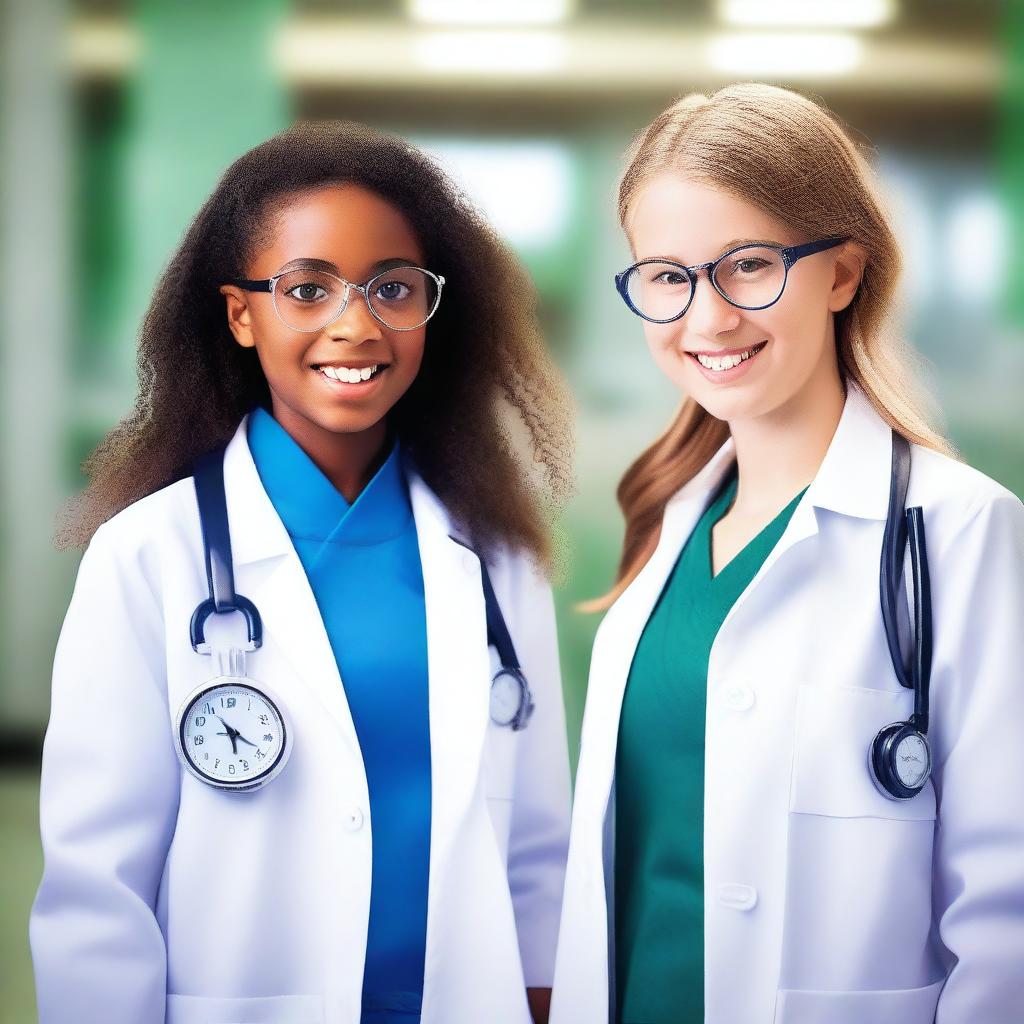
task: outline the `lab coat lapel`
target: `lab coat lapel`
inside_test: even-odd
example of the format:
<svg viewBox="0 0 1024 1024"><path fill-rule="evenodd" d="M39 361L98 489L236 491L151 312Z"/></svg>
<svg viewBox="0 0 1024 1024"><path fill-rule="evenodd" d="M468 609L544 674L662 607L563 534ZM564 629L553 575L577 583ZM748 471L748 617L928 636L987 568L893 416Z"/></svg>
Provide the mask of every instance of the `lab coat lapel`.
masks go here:
<svg viewBox="0 0 1024 1024"><path fill-rule="evenodd" d="M455 531L444 507L416 471L406 467L421 559L428 640L429 702L432 777L431 890L435 892L434 865L458 863L458 858L447 847L457 836L459 822L471 804L478 778L489 714L489 658L479 558L450 537Z"/></svg>
<svg viewBox="0 0 1024 1024"><path fill-rule="evenodd" d="M724 636L730 623L783 556L801 542L818 534L819 526L816 508L860 518L885 520L887 514L891 451L891 430L856 383L851 380L848 384L844 408L832 439L814 479L794 511L781 537L729 611L720 628L718 636ZM715 667L717 642L713 647L709 672ZM771 600L770 590L764 597Z"/></svg>
<svg viewBox="0 0 1024 1024"><path fill-rule="evenodd" d="M224 468L236 590L254 602L264 621L264 647L250 656L250 671L254 678L276 689L282 686L273 669L273 656L280 655L287 661L301 685L318 699L328 716L335 722L352 751L358 754L358 740L330 642L321 615L301 561L260 480L246 438L246 416L225 452ZM278 693L286 705L290 697L286 687Z"/></svg>
<svg viewBox="0 0 1024 1024"><path fill-rule="evenodd" d="M590 781L593 791L577 793L577 800L593 797L601 801L601 814L607 801L613 775L620 710L629 671L639 639L682 547L705 509L713 491L723 478L735 456L734 442L730 436L707 463L666 505L660 536L654 552L641 571L609 610L595 638L588 687L588 719L593 728L585 738L586 750L581 747L581 756L591 757L600 770L577 773L581 779Z"/></svg>

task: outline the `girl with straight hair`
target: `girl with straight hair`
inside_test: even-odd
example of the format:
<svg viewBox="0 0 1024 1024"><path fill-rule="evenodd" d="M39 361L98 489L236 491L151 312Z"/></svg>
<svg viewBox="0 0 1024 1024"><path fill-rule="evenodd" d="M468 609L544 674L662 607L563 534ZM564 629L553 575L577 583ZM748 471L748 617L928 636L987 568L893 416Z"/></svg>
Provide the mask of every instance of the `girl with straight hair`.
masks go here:
<svg viewBox="0 0 1024 1024"><path fill-rule="evenodd" d="M673 423L628 469L617 492L627 525L617 581L591 608L608 610L595 640L584 719L551 1020L645 1024L956 1024L1019 1021L1024 992L1024 508L1010 491L960 461L929 419L913 352L891 327L901 253L863 154L827 110L796 93L755 83L681 98L635 139L619 191L619 214L634 260L616 279L621 298L640 319L653 360L685 396ZM928 269L956 287L957 266L935 258Z"/></svg>

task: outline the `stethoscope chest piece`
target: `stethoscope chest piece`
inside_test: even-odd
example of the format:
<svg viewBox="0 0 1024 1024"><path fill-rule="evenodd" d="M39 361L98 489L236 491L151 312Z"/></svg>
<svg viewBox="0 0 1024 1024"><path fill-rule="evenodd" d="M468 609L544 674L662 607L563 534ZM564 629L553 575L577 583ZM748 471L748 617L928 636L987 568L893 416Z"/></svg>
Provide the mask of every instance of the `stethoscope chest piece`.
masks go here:
<svg viewBox="0 0 1024 1024"><path fill-rule="evenodd" d="M493 678L490 691L490 718L496 725L509 727L514 731L524 728L535 707L525 678L519 669L506 666L498 671Z"/></svg>
<svg viewBox="0 0 1024 1024"><path fill-rule="evenodd" d="M292 735L281 702L267 691L266 687L241 674L221 674L200 685L183 702L176 717L174 734L177 754L186 770L198 780L215 788L228 791L251 792L265 786L284 769L291 751Z"/></svg>
<svg viewBox="0 0 1024 1024"><path fill-rule="evenodd" d="M870 748L869 761L870 774L876 787L882 795L899 800L912 798L922 791L930 775L932 763L930 749L926 735L909 722L895 722L881 729L875 737Z"/></svg>

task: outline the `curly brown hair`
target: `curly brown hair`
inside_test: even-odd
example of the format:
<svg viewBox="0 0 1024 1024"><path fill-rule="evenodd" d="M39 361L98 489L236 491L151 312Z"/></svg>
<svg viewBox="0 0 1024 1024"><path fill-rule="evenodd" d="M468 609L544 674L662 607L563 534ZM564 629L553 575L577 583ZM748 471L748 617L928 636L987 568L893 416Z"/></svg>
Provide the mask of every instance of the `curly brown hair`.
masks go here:
<svg viewBox="0 0 1024 1024"><path fill-rule="evenodd" d="M429 325L424 358L417 378L389 414L389 421L422 475L483 553L500 543L529 550L546 568L551 566L550 516L571 492L571 405L565 384L547 352L538 323L536 290L516 255L432 159L401 138L356 123L302 121L246 152L228 168L188 229L158 283L141 326L137 361L138 393L133 410L105 438L82 465L90 485L64 508L55 541L60 548L84 546L101 523L143 496L190 474L193 459L232 437L242 416L258 405L270 406L269 390L255 351L238 346L229 329L219 284L242 276L252 254L271 238L276 213L294 194L326 185L357 184L377 194L403 212L422 244L428 267L446 278L445 296ZM520 416L539 475L521 461L502 416L502 397Z"/></svg>

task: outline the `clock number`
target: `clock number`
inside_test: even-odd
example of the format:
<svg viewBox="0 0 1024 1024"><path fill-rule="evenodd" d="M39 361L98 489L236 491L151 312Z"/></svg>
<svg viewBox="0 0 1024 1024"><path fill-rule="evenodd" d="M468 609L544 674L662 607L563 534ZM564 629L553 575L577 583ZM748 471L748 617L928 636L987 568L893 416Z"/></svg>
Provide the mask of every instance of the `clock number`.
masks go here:
<svg viewBox="0 0 1024 1024"><path fill-rule="evenodd" d="M220 758L215 759L214 769L215 769L219 766L220 762Z"/></svg>
<svg viewBox="0 0 1024 1024"><path fill-rule="evenodd" d="M206 702L203 707L204 713L207 715L211 715L214 713L212 707L209 702Z"/></svg>
<svg viewBox="0 0 1024 1024"><path fill-rule="evenodd" d="M243 771L249 771L249 766L248 761L244 759L240 761Z"/></svg>
<svg viewBox="0 0 1024 1024"><path fill-rule="evenodd" d="M235 764L231 764L228 766L228 770L229 774L234 775L236 771Z"/></svg>
<svg viewBox="0 0 1024 1024"><path fill-rule="evenodd" d="M259 717L260 723L265 726L269 726L269 717L265 714L261 714Z"/></svg>
<svg viewBox="0 0 1024 1024"><path fill-rule="evenodd" d="M258 750L257 749L255 756L256 759L260 760L264 759L265 755L262 751Z"/></svg>
<svg viewBox="0 0 1024 1024"><path fill-rule="evenodd" d="M236 697L226 697L228 698L221 697L221 707L232 708L236 707Z"/></svg>
<svg viewBox="0 0 1024 1024"><path fill-rule="evenodd" d="M201 745L205 742L205 737L201 734L194 736L194 745L198 746Z"/></svg>
<svg viewBox="0 0 1024 1024"><path fill-rule="evenodd" d="M203 727L206 723L206 716L197 716L195 719L195 723L196 727Z"/></svg>
<svg viewBox="0 0 1024 1024"><path fill-rule="evenodd" d="M273 734L267 733L263 735L263 742L273 742Z"/></svg>

